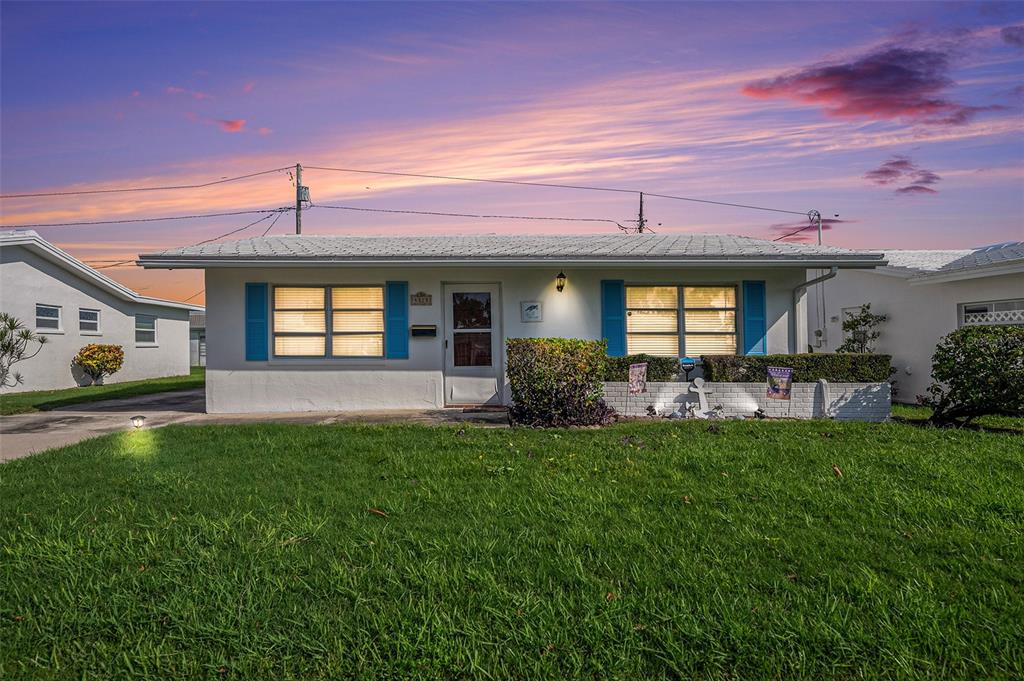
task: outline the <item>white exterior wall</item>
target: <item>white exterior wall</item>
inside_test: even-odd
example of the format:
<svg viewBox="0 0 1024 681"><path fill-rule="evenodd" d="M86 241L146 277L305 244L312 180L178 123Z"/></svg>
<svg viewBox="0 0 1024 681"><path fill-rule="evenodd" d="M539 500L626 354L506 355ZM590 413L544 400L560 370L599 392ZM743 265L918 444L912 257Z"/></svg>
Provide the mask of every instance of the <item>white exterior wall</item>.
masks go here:
<svg viewBox="0 0 1024 681"><path fill-rule="evenodd" d="M818 352L834 352L843 341L842 310L870 302L872 313L888 315L889 319L877 329L882 333L876 345L876 352L892 355L897 372L894 377L897 402L914 403L917 395L925 394L930 384L931 360L940 338L958 328L958 308L960 304L1024 297L1024 273L940 283L911 285L906 278L863 270L841 270L837 276L824 284L825 304L825 337L819 345L813 331L821 327L820 299L814 286L808 292L808 342Z"/></svg>
<svg viewBox="0 0 1024 681"><path fill-rule="evenodd" d="M207 351L207 410L212 413L266 412L329 410L440 408L444 405L443 350L444 329L442 283L499 283L502 331L505 337L546 337L601 338L600 280L620 279L630 283L708 284L738 284L744 280L765 280L769 353L790 353L792 291L806 276L803 268L731 269L692 268L684 270L566 269L567 285L561 294L555 290L555 276L562 267L555 263L545 268L343 268L323 267L295 268L219 268L206 271ZM273 358L264 362L246 362L244 350L244 283L331 285L336 284L383 285L387 280L407 281L410 295L421 291L433 295L432 306L409 306L409 324L437 324L437 338L410 338L408 360L310 359ZM543 322L529 323L520 322L520 301L543 302ZM739 343L742 348L742 311L739 322ZM496 358L504 371L504 356Z"/></svg>
<svg viewBox="0 0 1024 681"><path fill-rule="evenodd" d="M891 408L890 387L888 383L793 383L790 400L767 399L767 383L706 383L709 409L721 405L723 417L750 417L757 408L763 409L769 418L834 418L838 420L853 420L879 422L889 419ZM628 384L624 382L611 382L604 385L605 402L620 414L630 416L646 416L648 405L652 406L663 416L678 410L685 415L689 404L698 404L698 395L689 391L690 382L659 382L647 384L647 392L627 398Z"/></svg>
<svg viewBox="0 0 1024 681"><path fill-rule="evenodd" d="M79 384L70 362L82 346L92 343L115 344L123 346L125 357L123 369L103 381L108 384L189 373L189 345L188 310L125 301L49 261L39 257L21 246L6 246L0 250L0 310L18 318L25 327L35 331L35 307L37 303L61 306L62 331L37 331L48 339L39 354L32 359L16 364L15 368L24 378L24 384L2 390L9 392L71 388ZM145 347L135 345L134 314L138 313L157 315L157 346ZM79 308L100 309L100 330L98 334L79 331Z"/></svg>

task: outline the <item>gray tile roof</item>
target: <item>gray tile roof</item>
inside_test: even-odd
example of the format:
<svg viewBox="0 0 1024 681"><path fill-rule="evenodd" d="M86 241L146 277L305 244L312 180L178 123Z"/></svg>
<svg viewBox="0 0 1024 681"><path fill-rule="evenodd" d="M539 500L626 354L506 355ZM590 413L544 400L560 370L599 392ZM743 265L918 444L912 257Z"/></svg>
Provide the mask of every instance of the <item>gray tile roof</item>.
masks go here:
<svg viewBox="0 0 1024 681"><path fill-rule="evenodd" d="M905 270L915 272L927 272L936 271L950 263L974 252L970 250L886 250L885 257L890 268Z"/></svg>
<svg viewBox="0 0 1024 681"><path fill-rule="evenodd" d="M595 261L719 260L822 261L870 261L878 265L883 258L880 252L855 251L836 247L773 242L738 236L687 233L668 235L625 235L503 236L421 236L399 237L309 236L274 236L183 247L139 256L143 265L159 265L169 261L275 261L282 260L342 262L353 261L413 261L422 262L471 261L523 261L538 260Z"/></svg>
<svg viewBox="0 0 1024 681"><path fill-rule="evenodd" d="M964 273L1015 263L1024 263L1024 242L1009 242L980 248L963 250L908 250L886 251L885 255L889 268L908 271L919 277L937 276L947 274Z"/></svg>

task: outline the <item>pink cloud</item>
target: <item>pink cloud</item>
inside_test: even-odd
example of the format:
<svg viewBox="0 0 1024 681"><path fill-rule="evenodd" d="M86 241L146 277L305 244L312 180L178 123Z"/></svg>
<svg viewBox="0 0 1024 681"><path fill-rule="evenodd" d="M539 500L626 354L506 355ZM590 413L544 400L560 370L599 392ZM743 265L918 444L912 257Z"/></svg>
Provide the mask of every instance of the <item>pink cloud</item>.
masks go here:
<svg viewBox="0 0 1024 681"><path fill-rule="evenodd" d="M141 93L140 92L139 90L133 90L131 94L131 97L135 98L139 97Z"/></svg>
<svg viewBox="0 0 1024 681"><path fill-rule="evenodd" d="M926 186L920 185L912 185L896 189L896 193L905 194L922 194L926 195L939 193L937 191Z"/></svg>
<svg viewBox="0 0 1024 681"><path fill-rule="evenodd" d="M261 127L257 129L257 131L260 135L268 135L272 133L273 131L271 128L267 127Z"/></svg>
<svg viewBox="0 0 1024 681"><path fill-rule="evenodd" d="M256 85L256 81L249 81L244 84L243 88L243 92L247 94L251 93L254 89Z"/></svg>
<svg viewBox="0 0 1024 681"><path fill-rule="evenodd" d="M243 132L243 129L246 123L246 119L218 119L216 122L224 132L233 133L238 133Z"/></svg>
<svg viewBox="0 0 1024 681"><path fill-rule="evenodd" d="M173 95L179 95L186 94L199 101L213 99L213 96L205 92L199 91L191 91L181 87L175 86L167 86L164 90L166 94Z"/></svg>
<svg viewBox="0 0 1024 681"><path fill-rule="evenodd" d="M976 113L998 108L971 106L946 99L946 92L956 84L949 76L950 60L946 53L933 49L900 48L890 46L845 62L814 65L792 73L748 83L740 90L748 96L758 98L785 98L821 106L826 116L880 120L902 119L917 123L952 125L965 125Z"/></svg>

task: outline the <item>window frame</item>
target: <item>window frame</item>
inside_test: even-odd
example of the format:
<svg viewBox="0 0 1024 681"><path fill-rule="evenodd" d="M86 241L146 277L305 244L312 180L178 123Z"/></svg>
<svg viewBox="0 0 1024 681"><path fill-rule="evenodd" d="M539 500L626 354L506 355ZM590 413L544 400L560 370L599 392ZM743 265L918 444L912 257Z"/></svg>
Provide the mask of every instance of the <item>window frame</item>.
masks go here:
<svg viewBox="0 0 1024 681"><path fill-rule="evenodd" d="M714 336L731 335L734 339L734 346L733 355L739 354L740 342L740 333L739 335L741 301L738 283L684 283L679 286L680 290L679 298L680 302L680 320L682 351L681 358L699 359L686 353L687 349L686 335L700 336ZM729 311L733 312L734 324L731 332L716 332L694 331L690 332L686 330L685 316L687 311L711 311L716 312ZM685 292L686 287L695 288L715 288L732 289L734 303L733 307L686 307Z"/></svg>
<svg viewBox="0 0 1024 681"><path fill-rule="evenodd" d="M624 288L663 287L675 287L677 291L676 311L677 319L677 359L698 358L687 354L686 335L696 335L712 336L731 335L735 338L734 354L739 354L741 339L740 335L742 303L739 282L685 282L677 283L655 282L626 282ZM732 332L702 332L698 331L686 332L685 315L686 311L734 311L734 323ZM714 308L702 307L688 307L686 303L685 288L729 288L733 290L735 305L731 307ZM630 351L629 344L628 319L624 322L626 326L626 355L639 354ZM630 308L627 303L625 310L627 318L631 310L645 310L649 309L664 311L672 308ZM637 335L670 335L669 332L633 332Z"/></svg>
<svg viewBox="0 0 1024 681"><path fill-rule="evenodd" d="M966 326L1018 326L1022 323L1014 322L989 322L977 324L967 324L966 321L967 308L985 306L987 314L993 314L1004 311L996 310L996 306L1002 303L1012 303L1018 305L1024 304L1024 298L1011 298L1007 299L1000 299L958 303L957 306L957 328L963 328Z"/></svg>
<svg viewBox="0 0 1024 681"><path fill-rule="evenodd" d="M34 320L35 332L43 334L64 334L63 322L64 318L62 306L43 303L34 303ZM39 327L39 307L51 308L57 310L57 327L53 328ZM45 319L53 319L48 317L42 317Z"/></svg>
<svg viewBox="0 0 1024 681"><path fill-rule="evenodd" d="M624 293L626 302L625 309L625 320L626 354L651 354L631 352L629 346L629 339L630 335L649 336L660 336L675 335L677 341L676 358L683 357L680 353L683 349L683 337L682 333L681 304L682 293L680 285L661 283L626 283ZM676 329L674 334L666 331L656 332L629 332L629 316L632 311L650 311L661 312L674 310L676 314ZM676 288L676 304L674 308L629 307L629 288ZM651 355L656 356L671 357L668 355Z"/></svg>
<svg viewBox="0 0 1024 681"><path fill-rule="evenodd" d="M142 312L135 312L133 315L133 327L135 343L135 347L158 347L159 343L159 315ZM138 322L140 316L153 318L153 330L152 328L153 337L153 341L139 341L138 336L139 331L149 332L151 329L139 329Z"/></svg>
<svg viewBox="0 0 1024 681"><path fill-rule="evenodd" d="M90 308L78 307L79 325L79 335L95 336L99 336L103 334L102 325L102 310L95 308ZM96 316L95 322L96 326L96 330L84 329L82 327L83 320L82 317L82 312L94 312ZM86 323L93 323L91 320Z"/></svg>
<svg viewBox="0 0 1024 681"><path fill-rule="evenodd" d="M270 285L270 321L268 330L270 337L271 357L274 361L319 360L347 362L358 361L378 361L386 358L387 346L386 288L384 283L360 283L330 284L283 283ZM276 316L278 312L299 311L291 308L276 308L276 292L278 288L320 289L324 295L325 330L323 334L316 332L275 332ZM334 308L333 293L334 288L375 288L381 291L382 306L379 310L382 316L383 328L381 332L370 331L356 332L333 332L334 312L356 311L363 312L377 311L377 308L370 309ZM381 337L381 355L332 355L334 335L375 335L379 333ZM276 340L277 336L288 337L324 337L324 354L304 355L281 355L276 352Z"/></svg>

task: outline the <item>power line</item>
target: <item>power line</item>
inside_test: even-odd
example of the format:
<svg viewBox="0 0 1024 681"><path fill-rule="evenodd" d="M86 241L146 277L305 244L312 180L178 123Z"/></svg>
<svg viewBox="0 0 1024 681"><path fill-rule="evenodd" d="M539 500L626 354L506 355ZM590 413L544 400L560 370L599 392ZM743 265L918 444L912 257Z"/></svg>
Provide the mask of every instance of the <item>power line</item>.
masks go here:
<svg viewBox="0 0 1024 681"><path fill-rule="evenodd" d="M224 178L214 181L189 185L177 185L150 187L138 187L92 190L51 192L12 194L0 195L0 199L31 198L40 197L100 194L132 192L162 191L166 190L197 189L231 182L282 171L291 168L289 166L228 178Z"/></svg>
<svg viewBox="0 0 1024 681"><path fill-rule="evenodd" d="M197 297L203 293L205 292L205 288L188 297L182 301L180 302L187 302Z"/></svg>
<svg viewBox="0 0 1024 681"><path fill-rule="evenodd" d="M432 211L385 209L345 206L337 206L317 204L312 204L311 208L321 208L365 212L371 212L395 214L408 214L453 217L459 217L485 219L497 219L551 221L596 222L615 224L621 228L618 222L610 219L559 217L545 216L491 215Z"/></svg>
<svg viewBox="0 0 1024 681"><path fill-rule="evenodd" d="M809 224L794 231L783 235L773 240L773 242L776 242L794 235L805 230L815 226L813 224Z"/></svg>
<svg viewBox="0 0 1024 681"><path fill-rule="evenodd" d="M807 213L767 207L700 199L675 195L659 194L638 190L580 185L478 178L386 171L330 167L304 166L306 170L317 170L378 175L435 179L471 182L506 184L541 187L637 194L643 193L648 196L667 199L773 212L797 215L805 215Z"/></svg>
<svg viewBox="0 0 1024 681"><path fill-rule="evenodd" d="M262 217L257 220L242 227L204 241L191 245L200 245L214 241L218 239L226 237L249 228L273 216L268 214ZM97 260L85 261L88 263L113 263L100 266L96 266L90 265L93 269L98 270L118 267L126 264L135 263L135 259L118 261L110 260ZM265 236L285 211L285 209L280 209L275 216L270 226L261 236Z"/></svg>
<svg viewBox="0 0 1024 681"><path fill-rule="evenodd" d="M276 213L294 209L290 207L272 209L239 211L216 213L175 216L148 218L140 218L62 223L41 223L17 225L2 225L6 228L11 229L39 228L100 225L111 224L123 224L192 219L198 219L253 214Z"/></svg>
<svg viewBox="0 0 1024 681"><path fill-rule="evenodd" d="M283 213L283 211L276 216L275 216L272 222L267 228L261 235L261 237L265 237L273 228Z"/></svg>

